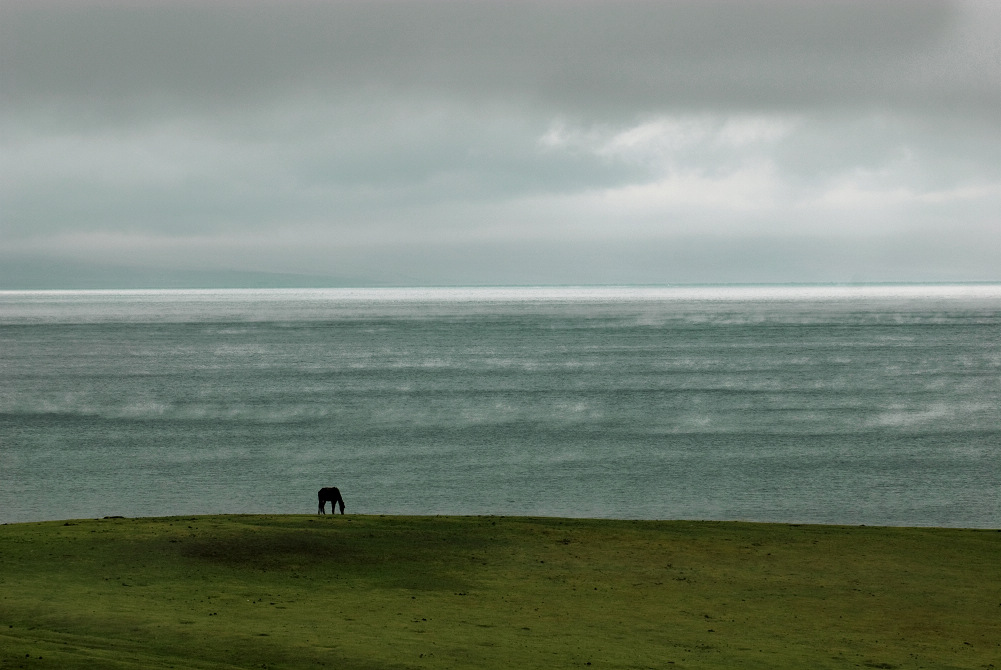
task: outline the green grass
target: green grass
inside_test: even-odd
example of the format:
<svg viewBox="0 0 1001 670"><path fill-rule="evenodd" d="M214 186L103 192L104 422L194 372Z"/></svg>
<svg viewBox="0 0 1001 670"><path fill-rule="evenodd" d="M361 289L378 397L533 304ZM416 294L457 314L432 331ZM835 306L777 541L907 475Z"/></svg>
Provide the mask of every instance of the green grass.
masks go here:
<svg viewBox="0 0 1001 670"><path fill-rule="evenodd" d="M1001 532L981 530L811 526L717 522L649 522L489 517L382 517L348 516L211 516L32 523L0 526L0 668L142 667L221 668L983 668L1001 667Z"/></svg>

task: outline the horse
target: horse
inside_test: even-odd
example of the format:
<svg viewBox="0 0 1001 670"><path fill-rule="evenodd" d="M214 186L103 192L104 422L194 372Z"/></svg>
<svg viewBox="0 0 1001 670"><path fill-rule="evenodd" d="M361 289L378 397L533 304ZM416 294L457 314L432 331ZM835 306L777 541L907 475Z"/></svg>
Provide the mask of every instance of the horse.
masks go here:
<svg viewBox="0 0 1001 670"><path fill-rule="evenodd" d="M339 505L340 513L344 514L345 505L338 487L323 487L318 492L318 514L326 514L325 506L327 501L331 501L331 513L336 513L335 509L335 505Z"/></svg>

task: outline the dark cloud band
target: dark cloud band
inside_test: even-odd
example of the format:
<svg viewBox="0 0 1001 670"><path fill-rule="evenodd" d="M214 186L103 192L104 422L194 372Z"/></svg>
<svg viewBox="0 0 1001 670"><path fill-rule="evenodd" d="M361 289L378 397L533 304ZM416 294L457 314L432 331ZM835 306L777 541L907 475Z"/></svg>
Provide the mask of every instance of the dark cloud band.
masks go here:
<svg viewBox="0 0 1001 670"><path fill-rule="evenodd" d="M721 107L764 109L837 105L941 105L973 107L999 105L998 72L983 70L992 61L947 63L949 50L942 47L963 24L963 7L950 2L730 2L706 0L679 2L460 2L435 0L316 3L69 3L63 6L6 3L0 36L6 105L56 101L71 104L148 100L196 106L241 105L287 95L355 95L361 89L437 97L517 100L583 113Z"/></svg>

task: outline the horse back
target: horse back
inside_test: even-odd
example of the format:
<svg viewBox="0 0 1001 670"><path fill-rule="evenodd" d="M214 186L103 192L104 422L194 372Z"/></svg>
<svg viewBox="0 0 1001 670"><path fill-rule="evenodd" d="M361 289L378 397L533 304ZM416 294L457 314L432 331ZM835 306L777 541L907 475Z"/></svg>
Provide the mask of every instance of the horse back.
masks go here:
<svg viewBox="0 0 1001 670"><path fill-rule="evenodd" d="M318 499L321 501L336 501L341 500L341 495L339 489L336 487L323 487L318 492Z"/></svg>

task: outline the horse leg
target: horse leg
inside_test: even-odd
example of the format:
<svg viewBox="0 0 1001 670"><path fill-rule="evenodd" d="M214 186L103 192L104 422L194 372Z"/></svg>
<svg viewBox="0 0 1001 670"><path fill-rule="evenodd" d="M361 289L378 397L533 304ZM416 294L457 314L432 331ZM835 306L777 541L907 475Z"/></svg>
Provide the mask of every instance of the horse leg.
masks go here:
<svg viewBox="0 0 1001 670"><path fill-rule="evenodd" d="M318 514L325 514L325 507L326 501L322 499L319 499L318 506Z"/></svg>

